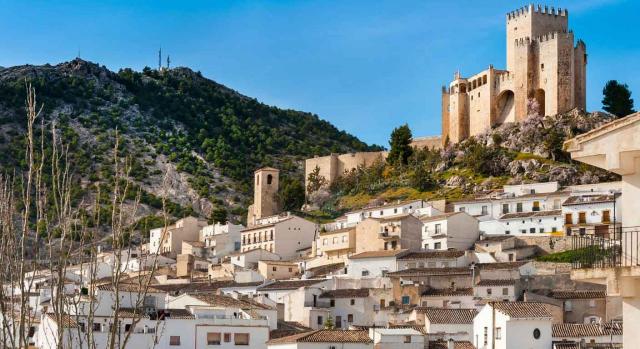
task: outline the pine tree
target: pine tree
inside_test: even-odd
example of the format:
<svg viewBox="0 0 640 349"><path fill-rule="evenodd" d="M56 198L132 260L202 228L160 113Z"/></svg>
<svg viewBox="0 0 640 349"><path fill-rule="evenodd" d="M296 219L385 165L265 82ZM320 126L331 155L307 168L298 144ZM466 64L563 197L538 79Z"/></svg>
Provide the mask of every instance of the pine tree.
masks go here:
<svg viewBox="0 0 640 349"><path fill-rule="evenodd" d="M308 174L307 181L307 193L313 193L317 191L323 187L326 186L327 182L326 178L320 174L320 169L318 165L316 165L312 172Z"/></svg>
<svg viewBox="0 0 640 349"><path fill-rule="evenodd" d="M603 90L603 94L604 96L602 102L604 110L618 117L623 117L635 112L634 108L634 102L631 96L631 92L629 89L627 84L622 84L615 80L609 80L606 84Z"/></svg>
<svg viewBox="0 0 640 349"><path fill-rule="evenodd" d="M391 136L389 143L391 148L388 155L387 160L389 163L394 164L406 165L410 156L411 156L413 149L410 144L412 140L412 134L407 124L396 128L392 131Z"/></svg>

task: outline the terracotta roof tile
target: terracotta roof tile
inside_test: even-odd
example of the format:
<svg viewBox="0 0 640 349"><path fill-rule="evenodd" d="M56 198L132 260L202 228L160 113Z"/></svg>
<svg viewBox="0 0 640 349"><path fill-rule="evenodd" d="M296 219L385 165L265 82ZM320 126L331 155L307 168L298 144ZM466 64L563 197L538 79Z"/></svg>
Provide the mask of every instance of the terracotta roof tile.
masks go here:
<svg viewBox="0 0 640 349"><path fill-rule="evenodd" d="M528 263L530 262L528 261L521 261L517 262L508 262L486 263L480 263L476 264L477 267L484 270L497 270L504 269L506 270L511 269L515 269L519 268Z"/></svg>
<svg viewBox="0 0 640 349"><path fill-rule="evenodd" d="M423 313L430 323L437 324L472 324L475 316L479 313L476 309L448 309L440 308L418 307L414 309L419 313Z"/></svg>
<svg viewBox="0 0 640 349"><path fill-rule="evenodd" d="M597 290L554 290L552 293L552 298L559 299L591 299L606 298L606 291L602 290L601 291Z"/></svg>
<svg viewBox="0 0 640 349"><path fill-rule="evenodd" d="M549 211L542 211L522 212L508 213L501 216L500 219L508 219L529 218L537 217L556 216L562 216L562 210L551 210Z"/></svg>
<svg viewBox="0 0 640 349"><path fill-rule="evenodd" d="M319 298L364 298L369 296L369 289L365 288L361 289L339 289L327 291L321 294Z"/></svg>
<svg viewBox="0 0 640 349"><path fill-rule="evenodd" d="M488 304L493 306L496 310L512 318L550 318L552 317L547 310L544 303L534 302L495 302Z"/></svg>
<svg viewBox="0 0 640 349"><path fill-rule="evenodd" d="M233 307L243 309L258 308L267 310L274 309L269 306L255 301L251 299L236 299L232 297L210 293L198 293L189 295L193 297L212 306L221 307Z"/></svg>
<svg viewBox="0 0 640 349"><path fill-rule="evenodd" d="M511 279L484 279L479 281L476 285L477 286L511 286L515 285L517 280Z"/></svg>
<svg viewBox="0 0 640 349"><path fill-rule="evenodd" d="M588 195L570 196L562 205L565 206L599 203L614 202L614 196L609 194L600 194L596 195Z"/></svg>
<svg viewBox="0 0 640 349"><path fill-rule="evenodd" d="M413 268L400 271L393 272L387 273L387 276L398 277L408 277L415 276L413 277L426 276L449 275L471 275L471 269L467 267L443 267L441 268Z"/></svg>
<svg viewBox="0 0 640 349"><path fill-rule="evenodd" d="M326 279L307 279L303 280L278 280L270 284L265 285L258 288L258 291L279 290L284 290L297 289L301 287L305 287L310 286L326 281Z"/></svg>
<svg viewBox="0 0 640 349"><path fill-rule="evenodd" d="M406 252L406 250L381 250L379 251L369 251L363 252L350 256L349 259L357 259L372 258L393 257L401 254Z"/></svg>
<svg viewBox="0 0 640 349"><path fill-rule="evenodd" d="M598 324L579 324L564 323L560 324L553 324L552 329L552 337L594 337L599 336L622 335L622 326L608 324L604 325Z"/></svg>
<svg viewBox="0 0 640 349"><path fill-rule="evenodd" d="M415 252L410 252L401 256L396 259L400 260L425 259L448 258L457 258L465 255L465 251L419 251Z"/></svg>
<svg viewBox="0 0 640 349"><path fill-rule="evenodd" d="M430 288L422 292L422 296L428 297L441 296L473 296L473 288L446 288L442 289L436 288Z"/></svg>
<svg viewBox="0 0 640 349"><path fill-rule="evenodd" d="M368 344L373 342L366 331L360 330L317 330L315 331L307 332L290 336L274 339L267 342L268 345L279 344L285 344L306 342L319 343L364 343Z"/></svg>

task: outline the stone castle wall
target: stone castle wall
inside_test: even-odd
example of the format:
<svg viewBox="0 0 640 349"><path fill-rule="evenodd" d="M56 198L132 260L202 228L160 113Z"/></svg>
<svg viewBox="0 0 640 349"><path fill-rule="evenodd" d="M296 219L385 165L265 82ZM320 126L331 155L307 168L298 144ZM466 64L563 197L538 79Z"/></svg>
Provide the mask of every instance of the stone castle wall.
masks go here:
<svg viewBox="0 0 640 349"><path fill-rule="evenodd" d="M379 151L377 152L361 152L342 154L332 154L327 156L310 158L305 160L305 188L307 187L309 174L317 167L320 169L319 174L325 178L329 184L333 183L336 179L346 172L354 170L360 166L369 167L376 161L387 159L387 151Z"/></svg>

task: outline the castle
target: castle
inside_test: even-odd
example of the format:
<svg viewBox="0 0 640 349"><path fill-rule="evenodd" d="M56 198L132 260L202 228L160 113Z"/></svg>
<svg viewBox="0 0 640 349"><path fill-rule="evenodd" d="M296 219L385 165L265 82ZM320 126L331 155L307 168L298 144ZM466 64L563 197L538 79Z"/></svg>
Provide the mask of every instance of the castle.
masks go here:
<svg viewBox="0 0 640 349"><path fill-rule="evenodd" d="M524 120L528 114L527 106L530 99L535 99L539 106L538 110L541 115L553 115L577 108L584 109L586 104L586 46L580 39L574 47L574 35L568 28L568 13L566 9L529 5L506 14L506 48L507 70L496 70L492 65L487 69L475 75L465 78L456 73L452 82L442 89L442 139L455 143L472 136L484 133L488 129L507 122L518 122Z"/></svg>

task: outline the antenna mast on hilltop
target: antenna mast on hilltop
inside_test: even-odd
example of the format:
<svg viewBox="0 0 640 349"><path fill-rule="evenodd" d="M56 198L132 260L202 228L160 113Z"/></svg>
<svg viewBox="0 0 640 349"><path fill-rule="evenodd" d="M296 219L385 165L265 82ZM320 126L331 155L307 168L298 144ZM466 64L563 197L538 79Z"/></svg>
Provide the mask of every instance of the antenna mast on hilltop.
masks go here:
<svg viewBox="0 0 640 349"><path fill-rule="evenodd" d="M170 55L167 55L166 68L168 71L170 68L170 64L171 60L170 59Z"/></svg>
<svg viewBox="0 0 640 349"><path fill-rule="evenodd" d="M162 67L161 68L162 60L162 50L160 46L158 54L158 71L160 71Z"/></svg>

